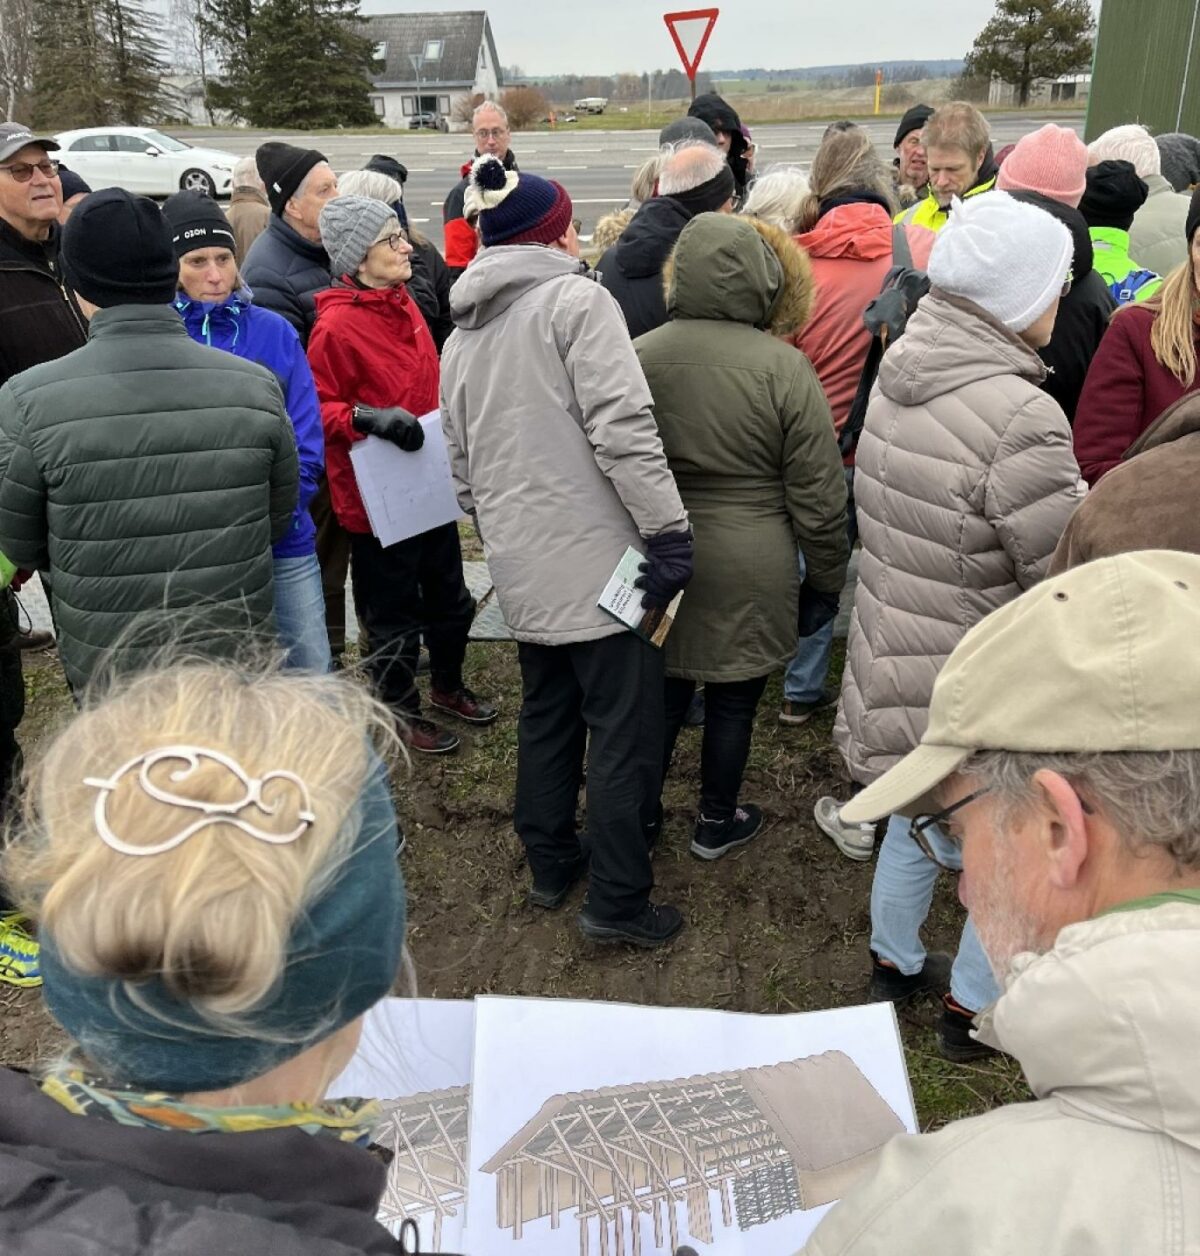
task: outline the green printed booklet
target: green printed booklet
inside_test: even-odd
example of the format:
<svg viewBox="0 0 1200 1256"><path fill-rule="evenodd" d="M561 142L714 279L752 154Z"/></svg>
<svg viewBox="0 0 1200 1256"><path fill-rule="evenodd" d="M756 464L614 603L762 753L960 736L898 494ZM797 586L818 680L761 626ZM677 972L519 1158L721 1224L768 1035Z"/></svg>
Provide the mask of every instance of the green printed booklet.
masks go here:
<svg viewBox="0 0 1200 1256"><path fill-rule="evenodd" d="M634 586L640 575L640 565L647 559L631 546L626 551L598 600L598 606L632 631L656 647L661 648L672 626L683 595L682 591L675 596L665 610L644 608L642 604L643 590Z"/></svg>

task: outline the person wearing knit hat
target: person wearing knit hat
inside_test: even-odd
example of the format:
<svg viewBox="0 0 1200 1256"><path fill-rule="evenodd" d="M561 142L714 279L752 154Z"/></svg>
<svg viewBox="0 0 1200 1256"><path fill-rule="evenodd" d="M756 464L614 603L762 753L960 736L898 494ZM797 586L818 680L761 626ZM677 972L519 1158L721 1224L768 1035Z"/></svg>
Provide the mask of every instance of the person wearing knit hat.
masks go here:
<svg viewBox="0 0 1200 1256"><path fill-rule="evenodd" d="M984 194L994 189L997 170L987 121L976 107L964 101L953 101L938 108L926 120L922 135L929 175L929 190L927 196L895 218L898 224L920 226L937 232L943 229L948 220L952 203Z"/></svg>
<svg viewBox="0 0 1200 1256"><path fill-rule="evenodd" d="M664 155L657 176L657 194L640 206L616 243L603 253L597 265L600 281L615 297L625 317L631 337L637 338L668 321L661 274L682 231L696 215L707 212L732 212L736 188L734 173L720 149L700 140L684 140Z"/></svg>
<svg viewBox="0 0 1200 1256"><path fill-rule="evenodd" d="M296 332L282 316L254 304L252 292L242 284L237 261L235 231L213 199L187 189L168 198L161 211L170 228L178 261L178 291L173 304L192 340L269 368L281 386L299 458L300 489L290 529L272 548L275 619L288 666L324 674L331 666L329 639L325 629L320 569L316 555L316 530L309 509L324 472L324 447L319 406L308 362Z"/></svg>
<svg viewBox="0 0 1200 1256"><path fill-rule="evenodd" d="M1089 151L1074 129L1050 123L1020 139L1011 153L1001 165L996 183L998 190L1037 192L1075 208L1084 194Z"/></svg>
<svg viewBox="0 0 1200 1256"><path fill-rule="evenodd" d="M63 228L62 273L89 322L88 341L77 351L9 381L0 397L0 439L6 447L5 475L0 480L0 531L6 555L19 566L48 570L60 655L70 685L78 694L94 679L151 667L168 641L208 656L234 653L249 641L276 648L272 545L291 529L299 484L296 444L277 376L264 367L191 341L174 306L180 269L168 222L154 202L116 187L89 194Z"/></svg>
<svg viewBox="0 0 1200 1256"><path fill-rule="evenodd" d="M364 169L381 173L393 179L403 187L407 180L408 174L407 167L395 158L384 154L375 154L367 162Z"/></svg>
<svg viewBox="0 0 1200 1256"><path fill-rule="evenodd" d="M481 727L497 719L497 709L466 686L463 670L475 603L465 585L457 524L449 523L384 546L373 532L349 454L353 445L371 436L412 454L422 449L426 422L437 422L439 373L437 352L429 328L408 288L413 248L391 205L366 196L342 195L326 204L319 223L334 275L334 286L316 295L318 317L308 350L322 411L331 502L339 525L349 534L353 597L363 635L366 666L377 693L396 716L400 735L411 751L442 755L459 749L460 737L423 716L415 680L422 634L430 654L430 707L465 723Z"/></svg>
<svg viewBox="0 0 1200 1256"><path fill-rule="evenodd" d="M62 192L62 207L58 216L59 225L64 225L74 209L85 197L91 193L92 189L77 173L60 165L59 176Z"/></svg>
<svg viewBox="0 0 1200 1256"><path fill-rule="evenodd" d="M1200 183L1200 138L1181 132L1156 135L1155 142L1160 152L1161 172L1176 192L1188 194Z"/></svg>
<svg viewBox="0 0 1200 1256"><path fill-rule="evenodd" d="M906 111L898 125L893 144L896 155L893 162L893 179L898 203L901 209L908 209L928 194L928 163L923 141L923 127L935 110L926 104L916 104Z"/></svg>
<svg viewBox="0 0 1200 1256"><path fill-rule="evenodd" d="M1149 299L1161 288L1162 279L1153 272L1138 265L1130 256L1130 231L1136 213L1146 201L1149 189L1130 161L1108 160L1091 167L1087 170L1087 188L1079 207L1087 222L1094 249L1096 270L1101 274L1118 306Z"/></svg>
<svg viewBox="0 0 1200 1256"><path fill-rule="evenodd" d="M662 767L664 725L662 653L599 607L598 599L630 545L641 556L644 609L659 615L691 577L689 522L664 455L648 391L620 307L580 262L569 199L557 184L486 161L473 174L485 244L450 291L456 328L442 352L441 412L459 504L477 518L504 618L517 641L524 696L518 732L515 825L533 874L529 902L544 911L561 908L575 884L586 877L589 889L577 924L588 939L657 947L683 928L681 912L650 900L654 877L649 854L661 826L656 813ZM575 818L587 744L587 846L581 845ZM718 148L697 142L721 168L727 164Z"/></svg>
<svg viewBox="0 0 1200 1256"><path fill-rule="evenodd" d="M698 140L715 146L717 142L716 134L707 122L698 117L686 116L665 125L659 132L658 143L660 148L690 140Z"/></svg>
<svg viewBox="0 0 1200 1256"><path fill-rule="evenodd" d="M1084 495L1066 416L1039 386L1047 373L1036 348L1048 340L1073 253L1072 233L1049 213L999 192L955 202L927 263L932 289L909 318L903 335L884 353L856 456L854 491L862 553L834 737L853 781L867 786L912 750L925 728L935 675L946 657L973 625L1041 580L1068 519ZM994 1001L997 985L970 921L964 927L956 958L927 954L920 937L938 870L911 839L907 819L891 816L879 847L871 899L871 999L902 1000L927 989L944 995L938 1047L949 1060L966 1061L988 1052L970 1037L973 1014ZM930 845L949 865L958 855L939 831ZM839 811L839 799L821 799L820 812ZM862 821L837 815L840 825L853 831Z"/></svg>
<svg viewBox="0 0 1200 1256"><path fill-rule="evenodd" d="M330 1084L354 1055L368 1011L388 995L402 965L407 902L396 856L398 837L385 766L371 744L386 716L362 689L346 678L280 672L242 660L237 666L187 659L167 667L162 663L105 691L43 747L29 790L38 817L5 852L4 878L35 917L45 953L45 1006L83 1061L43 1061L36 1074L0 1069L0 1152L6 1181L37 1181L37 1188L6 1194L3 1228L7 1252L68 1252L84 1225L93 1251L160 1253L396 1253L404 1249L375 1217L385 1185L386 1166L367 1148L381 1112L374 1100L326 1098ZM139 559L149 539L128 542ZM231 507L226 525L246 526ZM198 354L234 360L182 342Z"/></svg>

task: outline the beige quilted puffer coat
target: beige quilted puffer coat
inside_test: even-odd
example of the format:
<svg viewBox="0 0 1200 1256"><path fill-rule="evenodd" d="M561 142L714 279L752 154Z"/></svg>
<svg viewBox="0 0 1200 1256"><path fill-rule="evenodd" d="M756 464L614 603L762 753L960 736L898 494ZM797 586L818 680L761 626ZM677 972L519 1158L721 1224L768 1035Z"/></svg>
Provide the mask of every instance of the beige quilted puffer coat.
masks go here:
<svg viewBox="0 0 1200 1256"><path fill-rule="evenodd" d="M1071 432L1060 407L1038 387L1046 371L1036 352L973 303L936 291L922 300L904 335L883 358L856 459L855 494L862 553L834 738L855 781L869 784L915 747L925 729L934 679L946 658L974 624L1042 579L1069 517L1086 493L1072 449Z"/></svg>

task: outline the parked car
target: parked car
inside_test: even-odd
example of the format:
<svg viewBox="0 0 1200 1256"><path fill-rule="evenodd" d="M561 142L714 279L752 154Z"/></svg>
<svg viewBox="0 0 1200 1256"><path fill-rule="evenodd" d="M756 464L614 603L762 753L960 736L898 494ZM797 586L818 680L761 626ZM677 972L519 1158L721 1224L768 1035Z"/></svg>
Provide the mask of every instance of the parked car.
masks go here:
<svg viewBox="0 0 1200 1256"><path fill-rule="evenodd" d="M422 112L409 117L409 129L426 129L443 130L443 124L439 115L433 112Z"/></svg>
<svg viewBox="0 0 1200 1256"><path fill-rule="evenodd" d="M56 156L94 188L117 186L132 192L153 196L166 196L182 189L196 190L214 198L230 194L233 167L237 159L235 155L215 149L195 147L153 128L129 127L103 127L65 131L55 137L62 149Z"/></svg>

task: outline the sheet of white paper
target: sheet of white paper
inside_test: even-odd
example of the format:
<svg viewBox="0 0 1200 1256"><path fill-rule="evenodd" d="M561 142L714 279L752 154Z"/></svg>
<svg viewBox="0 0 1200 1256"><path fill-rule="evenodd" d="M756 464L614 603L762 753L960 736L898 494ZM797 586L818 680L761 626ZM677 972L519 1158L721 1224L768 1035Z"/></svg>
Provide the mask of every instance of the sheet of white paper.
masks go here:
<svg viewBox="0 0 1200 1256"><path fill-rule="evenodd" d="M351 446L350 457L359 489L374 534L384 548L462 517L452 483L449 462L439 410L420 417L426 440L419 452L405 452L391 442L372 436Z"/></svg>
<svg viewBox="0 0 1200 1256"><path fill-rule="evenodd" d="M635 1251L631 1227L638 1226L641 1253L671 1256L673 1239L713 1256L792 1256L831 1205L812 1203L840 1169L821 1154L835 1143L861 1145L866 1158L893 1133L917 1128L894 1010L886 1003L781 1017L584 1002L580 1001L477 998L470 1142L470 1207L464 1251L474 1254L512 1250L516 1256L578 1256L578 1252ZM761 1081L783 1099L775 1107L746 1105L751 1086ZM703 1114L687 1114L693 1096L709 1105ZM601 1208L607 1214L607 1243L600 1245ZM588 1096L615 1086L631 1089ZM688 1078L686 1087L660 1084Z"/></svg>
<svg viewBox="0 0 1200 1256"><path fill-rule="evenodd" d="M367 1013L359 1048L344 1072L330 1086L328 1097L378 1098L389 1102L375 1139L394 1152L379 1218L396 1235L405 1216L418 1224L421 1252L463 1252L466 1201L467 1117L472 1060L474 1009L470 1000L384 999Z"/></svg>

